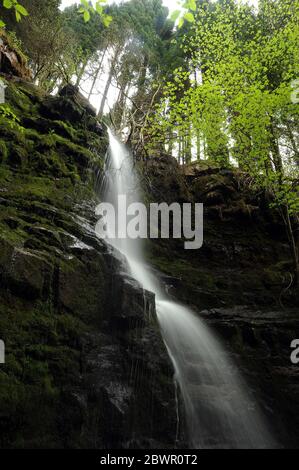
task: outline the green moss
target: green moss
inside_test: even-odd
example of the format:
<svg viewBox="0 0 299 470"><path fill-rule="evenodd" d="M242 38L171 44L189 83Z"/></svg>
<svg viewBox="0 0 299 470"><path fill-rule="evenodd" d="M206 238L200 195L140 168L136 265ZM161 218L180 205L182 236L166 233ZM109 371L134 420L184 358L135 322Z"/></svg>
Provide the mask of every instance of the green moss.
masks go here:
<svg viewBox="0 0 299 470"><path fill-rule="evenodd" d="M7 158L8 154L8 150L6 142L2 141L0 141L0 163L5 162Z"/></svg>
<svg viewBox="0 0 299 470"><path fill-rule="evenodd" d="M65 154L74 157L76 162L80 163L85 164L89 162L92 162L95 158L93 153L89 150L81 146L74 143L69 140L55 134L54 133L55 139L55 143L58 149L62 150Z"/></svg>
<svg viewBox="0 0 299 470"><path fill-rule="evenodd" d="M88 170L96 160L99 167L102 161L87 149L92 141L97 149L106 147L99 138L85 128L85 123L78 122L78 129L63 121L64 117L59 111L54 121L43 113L44 98L33 85L9 82L7 98L13 111L19 119L24 131L10 126L8 122L0 122L1 141L0 148L0 186L1 190L0 231L8 250L6 258L3 247L1 253L3 265L7 266L15 247L30 250L47 261L51 268L51 272L46 294L42 293L40 297L48 296L38 302L20 297L14 290L9 280L4 277L6 285L1 282L0 297L0 331L6 345L6 363L0 370L0 447L47 446L61 446L60 430L57 424L60 418L60 408L63 404L63 390L68 387L75 387L80 379L81 357L80 338L91 329L87 321L88 315L80 317L80 311L89 306L91 299L88 293L81 299L81 278L85 274L87 286L94 280L96 293L104 275L96 262L93 267L95 274L90 274L82 262L75 266L82 271L82 276L72 269L69 273L71 284L73 276L77 276L78 310L76 314L57 299L58 278L68 274L68 267L72 260L67 248L71 239L70 234L80 233L80 226L74 222L75 204L94 198L92 179ZM94 303L102 305L102 301L95 298Z"/></svg>
<svg viewBox="0 0 299 470"><path fill-rule="evenodd" d="M52 122L54 127L55 125L56 131L58 134L62 134L62 136L73 141L80 141L78 138L76 130L68 123L61 121L56 120Z"/></svg>
<svg viewBox="0 0 299 470"><path fill-rule="evenodd" d="M1 137L7 144L11 144L16 143L26 146L26 142L24 134L23 129L18 126L11 125L10 121L6 119L1 119L0 122L0 129Z"/></svg>
<svg viewBox="0 0 299 470"><path fill-rule="evenodd" d="M24 168L28 163L28 151L26 147L12 143L10 146L9 154L7 163L14 166Z"/></svg>
<svg viewBox="0 0 299 470"><path fill-rule="evenodd" d="M9 82L9 85L6 90L6 98L7 102L11 105L17 116L20 118L24 117L24 115L33 115L37 113L36 105L32 101L29 96L23 92L22 88L13 83Z"/></svg>
<svg viewBox="0 0 299 470"><path fill-rule="evenodd" d="M39 447L43 441L49 446L48 433L59 438L59 431L56 426L59 418L59 406L62 402L61 391L66 385L71 386L79 375L80 367L80 349L78 349L78 336L88 329L79 320L67 314L54 311L50 302L38 302L34 305L27 304L17 298L13 298L13 303L0 295L0 329L2 338L5 338L6 348L6 364L0 368L0 401L1 405L0 442L1 447L22 447L29 437L35 447Z"/></svg>
<svg viewBox="0 0 299 470"><path fill-rule="evenodd" d="M209 290L215 288L215 282L213 276L197 267L194 267L186 260L178 258L165 258L162 256L155 256L152 252L148 257L148 259L152 265L153 265L159 270L169 276L187 281L190 285L199 286L205 288Z"/></svg>
<svg viewBox="0 0 299 470"><path fill-rule="evenodd" d="M44 153L39 152L35 152L31 155L30 160L30 165L35 172L39 174L44 174L49 176L52 175L58 178L66 177L70 176L70 172L67 168L64 162L60 159L58 154L55 151L51 150Z"/></svg>

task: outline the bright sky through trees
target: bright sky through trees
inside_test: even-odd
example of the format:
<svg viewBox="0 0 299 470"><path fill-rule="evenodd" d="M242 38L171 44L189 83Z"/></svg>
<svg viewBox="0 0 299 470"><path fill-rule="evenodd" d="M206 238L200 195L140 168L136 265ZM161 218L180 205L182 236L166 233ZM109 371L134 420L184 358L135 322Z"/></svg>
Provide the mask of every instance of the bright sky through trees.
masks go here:
<svg viewBox="0 0 299 470"><path fill-rule="evenodd" d="M170 10L174 10L177 9L178 5L176 1L177 0L163 0L163 2ZM71 5L75 3L79 3L79 0L62 0L62 8L64 8ZM251 4L256 5L258 4L258 0L248 0L248 3ZM116 0L112 1L108 2L110 3L120 3Z"/></svg>
<svg viewBox="0 0 299 470"><path fill-rule="evenodd" d="M110 108L114 104L118 91L112 87L108 95L107 103L105 107L105 111L108 112ZM164 5L168 7L170 11L178 9L178 2L175 0L163 0ZM79 4L81 0L61 0L61 10L73 4ZM95 95L90 98L92 103L97 109L99 106L99 96ZM99 87L104 86L105 82L107 78L106 74L104 74L101 81L98 83ZM258 0L239 0L242 1L247 1L247 3L258 6ZM108 0L107 3L121 3L122 0ZM83 91L85 90L80 90Z"/></svg>

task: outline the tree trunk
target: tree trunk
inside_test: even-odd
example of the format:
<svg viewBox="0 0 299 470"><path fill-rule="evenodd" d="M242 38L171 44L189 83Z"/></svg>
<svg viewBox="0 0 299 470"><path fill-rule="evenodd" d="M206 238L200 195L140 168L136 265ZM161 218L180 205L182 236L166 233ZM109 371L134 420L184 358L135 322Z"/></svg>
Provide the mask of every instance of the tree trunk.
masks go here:
<svg viewBox="0 0 299 470"><path fill-rule="evenodd" d="M124 118L126 109L126 102L128 94L130 90L131 84L131 80L129 80L129 82L120 87L120 90L117 102L115 106L115 110L116 116L115 121L117 126L121 129L123 125Z"/></svg>
<svg viewBox="0 0 299 470"><path fill-rule="evenodd" d="M293 133L291 127L289 123L287 123L286 126L290 141L293 149L294 155L294 159L297 166L299 166L299 152L297 144Z"/></svg>
<svg viewBox="0 0 299 470"><path fill-rule="evenodd" d="M90 100L91 96L92 96L95 85L98 78L103 65L104 59L105 58L108 47L107 45L104 51L99 65L97 69L96 70L92 84L88 97L88 100Z"/></svg>
<svg viewBox="0 0 299 470"><path fill-rule="evenodd" d="M180 135L178 132L178 160L179 164L181 164L182 150L182 140Z"/></svg>
<svg viewBox="0 0 299 470"><path fill-rule="evenodd" d="M185 136L185 158L186 164L187 164L191 163L192 159L192 136L191 123L190 125L189 123L187 132Z"/></svg>
<svg viewBox="0 0 299 470"><path fill-rule="evenodd" d="M271 139L270 145L271 143L271 148L275 170L280 176L280 182L282 181L283 167L283 165L280 153L279 144L276 137L275 132L275 125L273 121L273 119L271 119L271 135L270 139Z"/></svg>
<svg viewBox="0 0 299 470"><path fill-rule="evenodd" d="M119 47L117 47L111 63L109 74L106 84L101 102L100 109L98 115L99 118L103 118L104 110L112 80L116 62L119 54Z"/></svg>
<svg viewBox="0 0 299 470"><path fill-rule="evenodd" d="M197 131L196 140L197 156L197 160L200 161L201 159L201 142L200 133L198 132Z"/></svg>
<svg viewBox="0 0 299 470"><path fill-rule="evenodd" d="M85 72L85 70L87 66L88 61L86 59L82 64L78 75L77 77L76 84L74 85L79 86L80 86L80 83L83 76Z"/></svg>

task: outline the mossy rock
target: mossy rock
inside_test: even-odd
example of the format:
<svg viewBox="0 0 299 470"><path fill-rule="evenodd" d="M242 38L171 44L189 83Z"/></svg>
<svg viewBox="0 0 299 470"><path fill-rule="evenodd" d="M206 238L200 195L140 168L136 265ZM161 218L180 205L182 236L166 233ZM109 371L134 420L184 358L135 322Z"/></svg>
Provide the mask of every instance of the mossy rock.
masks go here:
<svg viewBox="0 0 299 470"><path fill-rule="evenodd" d="M8 150L7 143L4 141L0 141L0 163L2 163L6 161L8 154Z"/></svg>
<svg viewBox="0 0 299 470"><path fill-rule="evenodd" d="M9 156L7 160L7 163L11 166L20 168L24 169L28 164L28 152L26 148L20 145L12 144L10 144Z"/></svg>

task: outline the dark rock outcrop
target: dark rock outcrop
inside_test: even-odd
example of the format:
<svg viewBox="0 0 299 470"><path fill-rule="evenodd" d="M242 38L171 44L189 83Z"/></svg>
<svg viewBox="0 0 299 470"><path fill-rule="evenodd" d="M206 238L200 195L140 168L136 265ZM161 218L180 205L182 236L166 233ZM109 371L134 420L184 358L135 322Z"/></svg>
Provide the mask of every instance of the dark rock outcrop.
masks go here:
<svg viewBox="0 0 299 470"><path fill-rule="evenodd" d="M90 103L80 92L78 87L71 84L68 84L59 90L59 96L64 97L70 98L71 99L80 106L85 109L87 113L94 117L96 117L96 110Z"/></svg>
<svg viewBox="0 0 299 470"><path fill-rule="evenodd" d="M94 208L99 201L94 189L93 176L101 172L107 144L106 137L88 104L78 98L76 90L67 88L59 96L49 97L30 83L6 77L7 98L17 119L4 118L0 124L0 337L6 343L6 363L0 366L0 446L10 448L175 448L177 420L173 370L157 325L154 296L124 273L124 260L118 252L113 252L94 236ZM248 181L239 172L201 165L184 174L174 159L163 157L151 160L142 166L148 200L160 202L205 202L205 237L203 249L194 252L183 250L183 240L159 240L147 243L148 262L159 272L168 292L188 304L217 331L254 391L281 445L299 447L298 428L299 405L297 368L290 363L290 342L299 335L299 321L293 309L298 301L297 294L289 288L289 250L283 228L275 212L267 210L265 195L253 192Z"/></svg>
<svg viewBox="0 0 299 470"><path fill-rule="evenodd" d="M204 246L198 251L186 251L183 247L183 240L157 240L147 244L148 262L158 270L169 294L187 304L212 327L241 371L269 422L271 431L281 446L299 448L298 424L299 408L299 367L291 362L291 342L299 336L298 291L290 288L291 257L286 235L278 214L268 206L265 194L255 192L247 175L235 170L225 170L202 163L181 171L174 159L166 158L155 160L141 169L146 175L146 189L149 199L158 202L204 202ZM158 188L163 188L163 193Z"/></svg>
<svg viewBox="0 0 299 470"><path fill-rule="evenodd" d="M172 367L157 325L154 297L126 275L119 275L123 261L119 253L114 253L95 237L94 209L98 201L94 189L94 174L101 171L108 141L86 104L70 96L48 97L27 82L8 80L7 99L19 121L1 120L0 195L0 336L6 347L6 363L0 366L0 448L127 448L174 447L176 435L176 409Z"/></svg>
<svg viewBox="0 0 299 470"><path fill-rule="evenodd" d="M283 224L274 210L269 210L264 194L253 191L246 176L240 172L211 167L204 164L201 169L197 167L194 174L185 176L173 159L165 157L159 160L155 159L141 169L146 175L147 193L150 200L157 202L195 202L204 204L204 244L200 250L184 250L183 240L161 240L148 244L149 262L163 273L181 281L176 287L177 294L185 301L200 308L231 306L243 304L268 307L269 305L281 308L281 305L294 306L298 304L298 292L294 289L288 289L292 267L291 254Z"/></svg>
<svg viewBox="0 0 299 470"><path fill-rule="evenodd" d="M10 37L1 28L0 33L0 73L21 78L21 79L30 81L32 79L32 75L30 70L27 64L27 60L23 53L17 49L16 44L12 44Z"/></svg>

